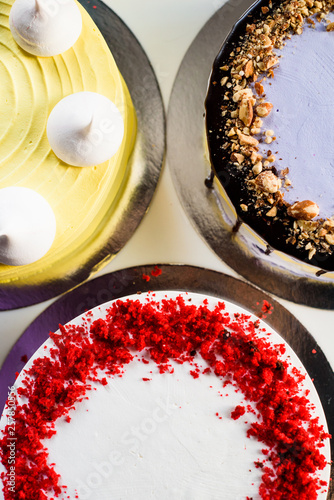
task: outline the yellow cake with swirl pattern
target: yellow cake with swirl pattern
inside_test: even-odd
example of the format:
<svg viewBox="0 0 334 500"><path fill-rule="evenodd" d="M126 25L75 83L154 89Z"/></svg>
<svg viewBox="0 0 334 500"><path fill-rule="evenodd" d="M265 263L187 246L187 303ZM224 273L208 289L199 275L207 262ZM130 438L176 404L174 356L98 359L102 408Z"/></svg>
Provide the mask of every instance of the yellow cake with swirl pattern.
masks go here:
<svg viewBox="0 0 334 500"><path fill-rule="evenodd" d="M14 283L27 285L53 280L55 275L60 273L62 267L66 270L69 260L85 261L106 236L105 232L116 205L119 201L129 172L129 160L134 144L136 132L136 118L130 95L106 42L88 13L79 5L82 18L82 32L75 44L68 50L54 57L38 57L25 52L15 41L9 27L9 16L13 1L0 2L0 100L0 189L12 186L30 188L44 197L50 205L56 217L56 235L50 250L36 262L21 266L11 266L0 264L0 285ZM109 160L99 165L86 168L71 166L59 160L51 149L46 132L48 118L55 105L65 97L82 91L96 92L108 98L115 104L122 115L125 131L123 140L116 154Z"/></svg>

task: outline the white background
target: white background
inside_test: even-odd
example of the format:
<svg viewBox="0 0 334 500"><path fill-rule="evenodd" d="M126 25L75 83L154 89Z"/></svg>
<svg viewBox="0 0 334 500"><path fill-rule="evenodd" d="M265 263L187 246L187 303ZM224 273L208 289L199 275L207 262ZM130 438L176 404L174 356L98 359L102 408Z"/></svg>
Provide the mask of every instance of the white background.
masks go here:
<svg viewBox="0 0 334 500"><path fill-rule="evenodd" d="M123 19L136 36L144 48L156 72L163 96L166 109L177 70L188 47L204 24L225 1L219 0L109 0L105 2ZM178 199L169 174L167 162L149 211L136 232L118 256L98 274L101 274L136 265L163 263L183 263L209 268L236 276L235 272L222 263L196 232L190 223ZM317 341L334 368L334 312L310 308L278 299L289 310L306 326ZM0 313L0 363L1 365L12 346L27 327L52 301L14 311Z"/></svg>

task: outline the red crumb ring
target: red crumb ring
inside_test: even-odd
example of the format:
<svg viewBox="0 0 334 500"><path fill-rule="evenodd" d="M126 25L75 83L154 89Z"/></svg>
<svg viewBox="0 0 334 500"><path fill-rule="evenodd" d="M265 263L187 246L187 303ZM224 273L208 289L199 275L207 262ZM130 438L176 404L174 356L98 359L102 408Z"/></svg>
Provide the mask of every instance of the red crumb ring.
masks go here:
<svg viewBox="0 0 334 500"><path fill-rule="evenodd" d="M132 361L136 352L142 352L149 359L157 364L161 373L174 371L169 362L189 363L192 376L196 379L201 373L194 359L196 352L209 364L204 373L210 371L222 378L222 387L231 382L242 391L246 401L254 403L258 414L258 421L249 425L247 434L263 444L262 457L254 464L262 470L262 481L258 492L263 500L315 500L323 482L314 474L326 467L326 460L319 450L324 446L323 441L330 437L311 413L311 405L306 396L300 394L300 384L305 377L295 368L289 368L288 362L279 358L285 351L285 345L274 345L258 335L259 324L244 314L228 315L222 302L212 310L208 309L206 300L199 306L191 305L180 296L176 299L164 299L161 303L152 301L143 304L138 300L115 301L107 311L106 318L96 320L90 325L90 313L86 315L82 326L60 326L60 333L49 334L55 345L50 351L50 357L35 359L17 391L18 395L28 398L29 405L17 405L15 413L16 459L15 465L16 479L15 494L10 489L10 481L7 474L1 473L5 500L46 500L46 492L65 499L66 487L60 485L61 478L48 460L48 452L42 442L55 434L55 422L61 417L68 421L75 404L85 398L92 381L107 384L106 376L124 373L125 366ZM10 428L7 424L1 442L0 458L4 467L8 469L11 439ZM254 411L246 405L236 407L231 416L237 419L247 411Z"/></svg>

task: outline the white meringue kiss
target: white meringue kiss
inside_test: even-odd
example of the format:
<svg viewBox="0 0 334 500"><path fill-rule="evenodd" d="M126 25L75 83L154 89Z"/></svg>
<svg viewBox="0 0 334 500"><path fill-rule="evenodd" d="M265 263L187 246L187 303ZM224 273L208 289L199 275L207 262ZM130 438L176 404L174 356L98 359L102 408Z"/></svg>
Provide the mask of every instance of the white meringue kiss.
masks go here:
<svg viewBox="0 0 334 500"><path fill-rule="evenodd" d="M10 12L9 21L10 28L13 36L18 45L26 51L34 55L46 57L53 56L60 54L72 47L79 37L82 29L82 19L80 11L74 0L16 0L14 3Z"/></svg>
<svg viewBox="0 0 334 500"><path fill-rule="evenodd" d="M122 116L115 104L105 96L92 92L79 92L68 96L61 100L52 111L49 117L47 127L47 134L50 145L57 157L69 165L80 167L86 167L98 165L110 159L118 150L122 142L124 134L124 124Z"/></svg>
<svg viewBox="0 0 334 500"><path fill-rule="evenodd" d="M56 231L56 220L52 209L47 201L38 193L28 188L14 186L0 189L0 262L7 265L16 266L30 264L38 260L46 254L53 243Z"/></svg>

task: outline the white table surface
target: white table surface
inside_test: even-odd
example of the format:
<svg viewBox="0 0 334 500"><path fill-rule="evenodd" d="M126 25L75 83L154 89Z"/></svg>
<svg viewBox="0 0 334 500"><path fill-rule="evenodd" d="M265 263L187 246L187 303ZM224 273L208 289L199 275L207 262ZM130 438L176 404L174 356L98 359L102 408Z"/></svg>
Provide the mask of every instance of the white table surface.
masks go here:
<svg viewBox="0 0 334 500"><path fill-rule="evenodd" d="M186 51L198 32L209 18L224 4L225 0L107 0L107 4L123 19L142 44L155 70L160 85L166 108L178 68ZM204 242L190 223L179 201L171 180L167 162L149 211L133 236L117 257L101 271L99 275L131 266L160 263L181 263L205 267L237 276L235 272L222 262ZM334 311L319 310L291 303L281 299L277 299L307 327L325 353L333 368L334 366ZM16 341L27 327L52 301L48 301L40 304L14 311L0 312L0 366Z"/></svg>

